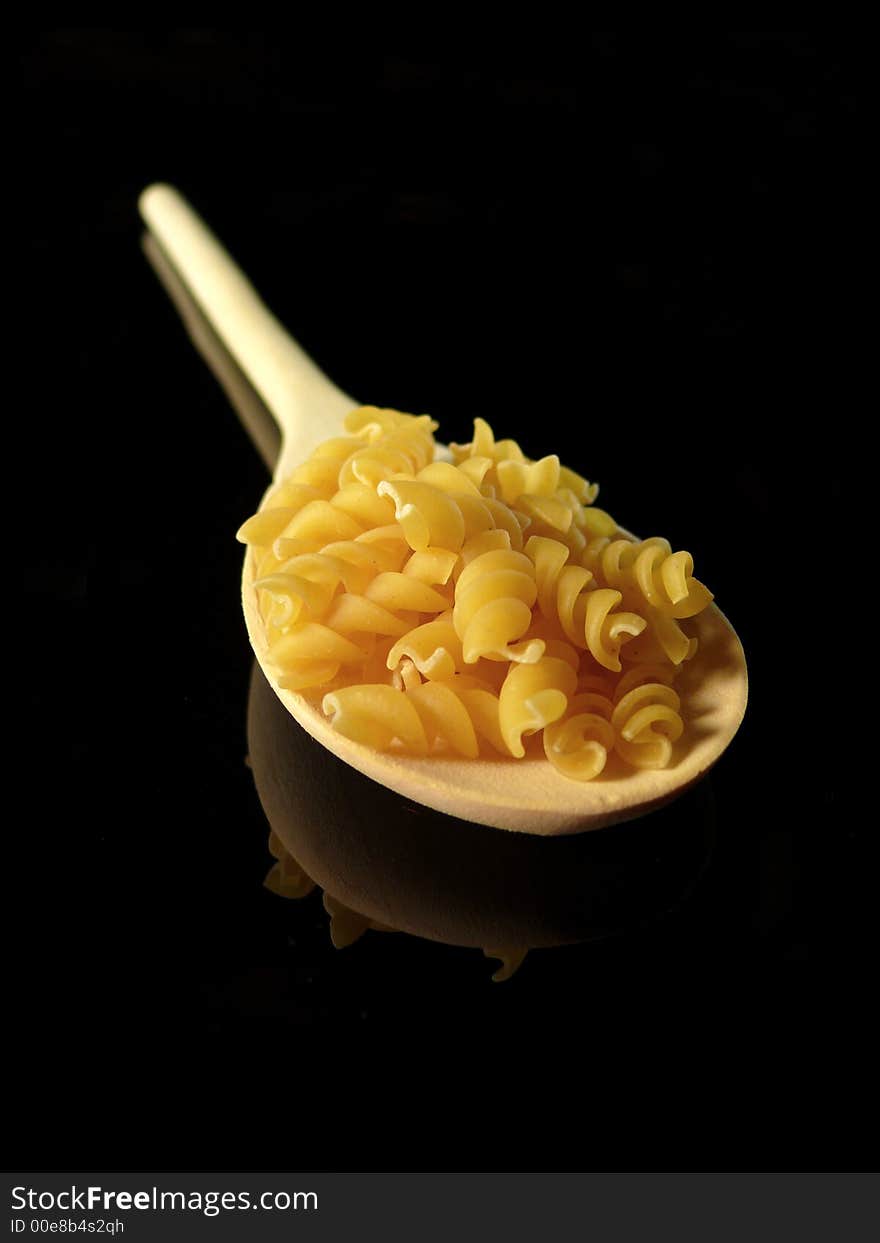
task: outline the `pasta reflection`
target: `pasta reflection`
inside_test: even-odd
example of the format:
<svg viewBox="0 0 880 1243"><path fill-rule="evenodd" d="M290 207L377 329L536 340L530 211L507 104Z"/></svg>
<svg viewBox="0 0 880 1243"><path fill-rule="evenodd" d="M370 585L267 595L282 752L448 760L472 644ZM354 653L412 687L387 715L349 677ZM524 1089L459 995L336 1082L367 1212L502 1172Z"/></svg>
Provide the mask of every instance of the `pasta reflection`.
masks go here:
<svg viewBox="0 0 880 1243"><path fill-rule="evenodd" d="M704 781L675 804L644 819L589 834L549 838L506 832L460 820L407 801L346 765L302 730L286 711L255 662L252 673L248 712L249 762L270 827L269 850L275 860L266 879L267 888L287 899L303 899L322 889L333 945L344 949L368 933L401 932L446 944L476 948L502 961L493 979L509 979L532 950L593 940L650 924L687 899L708 864L715 836L711 786Z"/></svg>

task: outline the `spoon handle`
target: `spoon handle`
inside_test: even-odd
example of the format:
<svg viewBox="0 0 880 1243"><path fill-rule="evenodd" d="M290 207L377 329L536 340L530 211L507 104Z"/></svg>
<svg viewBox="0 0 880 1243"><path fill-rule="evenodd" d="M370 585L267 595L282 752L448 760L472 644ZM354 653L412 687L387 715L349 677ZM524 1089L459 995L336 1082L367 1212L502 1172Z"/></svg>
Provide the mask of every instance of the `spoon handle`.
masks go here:
<svg viewBox="0 0 880 1243"><path fill-rule="evenodd" d="M336 387L299 346L266 307L247 278L186 200L172 186L157 183L144 190L138 203L142 217L218 337L259 394L281 429L282 448L275 474L279 477L305 458L319 442L340 432L344 415L358 404Z"/></svg>

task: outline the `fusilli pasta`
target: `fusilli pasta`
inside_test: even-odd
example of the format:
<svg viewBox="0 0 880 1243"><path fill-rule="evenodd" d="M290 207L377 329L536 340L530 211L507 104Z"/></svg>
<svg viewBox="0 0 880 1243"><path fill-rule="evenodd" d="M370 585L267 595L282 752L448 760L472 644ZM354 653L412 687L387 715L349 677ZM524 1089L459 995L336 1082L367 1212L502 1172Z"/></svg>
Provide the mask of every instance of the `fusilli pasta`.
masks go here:
<svg viewBox="0 0 880 1243"><path fill-rule="evenodd" d="M632 540L594 503L599 489L551 455L532 461L513 440L496 440L489 424L477 418L471 443L451 446L452 462L435 460L434 423L430 418L364 406L347 416L346 435L329 439L271 492L260 511L242 525L237 537L254 548L257 598L269 642L268 657L281 687L316 697L335 728L349 738L375 748L470 759L486 753L520 760L533 753L529 738L540 733L545 757L564 777L594 781L612 764L646 769L671 764L684 729L680 698L672 687L680 665L694 655L696 643L681 624L707 607L713 596L693 575L693 560L661 539Z"/></svg>

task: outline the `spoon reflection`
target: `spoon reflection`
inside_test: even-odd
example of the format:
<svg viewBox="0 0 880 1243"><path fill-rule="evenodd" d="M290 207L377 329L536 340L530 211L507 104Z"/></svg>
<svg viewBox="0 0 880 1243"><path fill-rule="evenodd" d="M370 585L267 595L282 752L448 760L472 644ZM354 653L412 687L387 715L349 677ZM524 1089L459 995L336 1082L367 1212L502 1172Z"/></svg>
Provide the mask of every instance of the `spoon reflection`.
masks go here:
<svg viewBox="0 0 880 1243"><path fill-rule="evenodd" d="M701 782L675 803L645 818L586 834L551 838L508 832L466 822L406 800L342 762L297 725L276 696L255 661L251 678L247 724L250 761L258 795L271 827L270 850L278 861L266 881L271 890L288 897L304 897L318 885L323 891L334 943L341 949L369 929L402 932L451 945L475 947L505 963L495 978L508 978L529 950L593 940L647 925L686 900L705 871L714 845L714 814L710 782Z"/></svg>

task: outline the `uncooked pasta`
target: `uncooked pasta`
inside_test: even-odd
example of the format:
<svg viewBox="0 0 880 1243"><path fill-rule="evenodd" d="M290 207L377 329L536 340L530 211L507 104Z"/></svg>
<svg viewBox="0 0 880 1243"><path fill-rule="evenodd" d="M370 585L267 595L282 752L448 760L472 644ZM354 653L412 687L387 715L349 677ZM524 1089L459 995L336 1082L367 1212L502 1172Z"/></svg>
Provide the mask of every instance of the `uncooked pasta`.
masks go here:
<svg viewBox="0 0 880 1243"><path fill-rule="evenodd" d="M260 511L243 525L237 537L253 549L259 607L268 640L268 658L280 687L309 697L347 738L373 748L421 756L523 760L540 754L566 778L579 781L600 780L603 771L669 767L686 732L687 708L674 688L677 673L698 649L686 623L709 605L713 595L693 575L693 558L659 538L635 540L594 504L599 488L550 455L531 461L514 440L496 440L489 423L477 418L471 443L450 446L451 461L438 460L432 419L364 406L347 416L345 436L330 438L269 494Z"/></svg>

